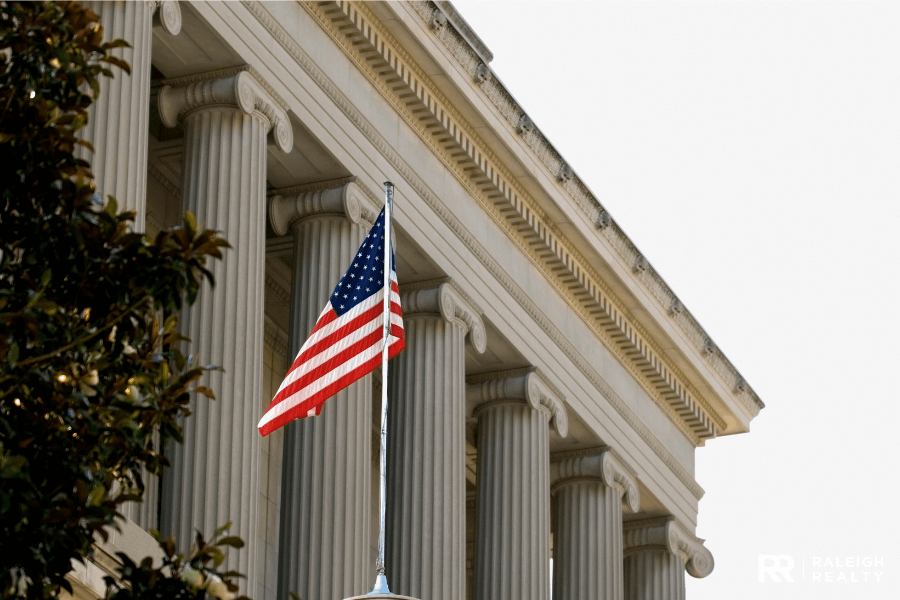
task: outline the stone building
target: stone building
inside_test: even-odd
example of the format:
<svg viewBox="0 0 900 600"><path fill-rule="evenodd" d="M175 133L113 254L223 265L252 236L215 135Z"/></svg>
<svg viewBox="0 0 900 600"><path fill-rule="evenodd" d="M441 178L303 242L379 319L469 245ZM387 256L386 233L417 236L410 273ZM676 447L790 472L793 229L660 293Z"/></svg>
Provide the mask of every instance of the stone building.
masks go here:
<svg viewBox="0 0 900 600"><path fill-rule="evenodd" d="M383 202L382 181L394 181L397 266L405 315L407 349L391 362L387 573L393 592L427 600L545 600L555 598L683 599L685 572L701 578L713 571L713 555L695 534L702 489L694 477L694 454L709 438L746 432L763 404L728 359L491 69L492 53L449 2L94 2L108 36L129 39L133 74L108 82L88 128L98 189L138 211L138 228L153 234L191 209L201 224L220 230L234 247L215 266L216 285L183 318L199 359L226 367L210 379L219 399L197 402L185 428L185 445L168 450L174 466L150 485L145 503L128 508L131 521L110 544L137 554L150 547L145 529L158 528L188 541L195 526L208 532L228 521L247 544L227 565L247 574L245 591L259 600L284 599L290 589L304 600L338 600L371 590L378 522L377 437L381 374L370 375L326 403L323 413L261 439L255 427L294 355ZM95 596L97 578L110 564L104 552L76 574L79 596Z"/></svg>

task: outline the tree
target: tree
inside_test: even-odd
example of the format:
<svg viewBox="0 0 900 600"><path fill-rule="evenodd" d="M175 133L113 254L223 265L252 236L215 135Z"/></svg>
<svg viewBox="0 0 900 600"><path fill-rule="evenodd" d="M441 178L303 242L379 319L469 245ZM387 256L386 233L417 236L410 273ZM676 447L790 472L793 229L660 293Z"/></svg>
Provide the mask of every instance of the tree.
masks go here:
<svg viewBox="0 0 900 600"><path fill-rule="evenodd" d="M189 213L181 226L161 232L154 240L131 230L134 212L118 213L115 198L103 203L95 194L89 163L74 156L77 131L87 122L87 108L100 91L100 75L112 76L110 66L128 70L128 65L110 54L110 49L127 44L123 41L104 42L97 15L75 3L0 2L0 343L0 592L4 597L51 598L70 588L65 578L75 560L91 558L95 541L106 540L124 502L141 498L141 468L158 475L166 463L153 436L181 441L180 417L187 416L192 392L213 398L213 393L198 383L206 368L195 364L178 349L187 341L178 333L176 316L184 303L192 304L204 280L213 281L205 261L219 257L227 243L210 230L199 230ZM203 596L210 588L197 581L213 581L225 547L242 545L219 529L210 543L198 535L193 552L185 558L176 554L173 540L161 543L168 558L163 568L153 568L148 561L136 564L124 556L120 575L126 586L110 581L109 594L118 598ZM234 573L220 574L232 591Z"/></svg>

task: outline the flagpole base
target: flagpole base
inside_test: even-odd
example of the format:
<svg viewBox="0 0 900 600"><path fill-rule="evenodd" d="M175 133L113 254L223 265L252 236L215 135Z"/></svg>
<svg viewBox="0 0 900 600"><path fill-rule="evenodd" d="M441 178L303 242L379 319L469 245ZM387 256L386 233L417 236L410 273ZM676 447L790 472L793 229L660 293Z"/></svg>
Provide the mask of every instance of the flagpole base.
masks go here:
<svg viewBox="0 0 900 600"><path fill-rule="evenodd" d="M378 574L377 576L375 585L372 591L365 595L353 597L345 600L373 600L377 599L394 600L417 600L407 596L394 595L390 590L386 578L384 574Z"/></svg>
<svg viewBox="0 0 900 600"><path fill-rule="evenodd" d="M380 599L389 600L418 600L407 596L402 596L389 593L384 594L380 593L369 593L369 594L353 597L344 600L376 600Z"/></svg>

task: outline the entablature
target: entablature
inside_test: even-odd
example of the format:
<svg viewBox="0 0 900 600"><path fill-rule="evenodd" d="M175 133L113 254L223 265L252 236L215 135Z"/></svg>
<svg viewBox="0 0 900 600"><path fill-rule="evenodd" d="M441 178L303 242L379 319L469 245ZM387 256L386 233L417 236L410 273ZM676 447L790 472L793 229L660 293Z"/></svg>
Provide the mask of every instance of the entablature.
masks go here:
<svg viewBox="0 0 900 600"><path fill-rule="evenodd" d="M395 38L390 28L397 29L399 20L384 24L365 3L339 2L300 3L426 143L603 342L613 352L660 407L696 446L719 434L741 432L763 405L753 392L642 255L500 83L489 71L481 55L432 2L413 2L389 7L399 15L420 20L421 33L437 40L493 106L513 139L553 177L549 197L555 204L549 206L524 187L513 172L521 167L502 160L430 77ZM558 207L578 209L594 229L577 245L563 232L559 222L567 220ZM601 255L589 256L583 251L587 240L587 251L598 245L616 252L613 278L601 275L597 268L611 269ZM628 306L656 303L658 322L643 323ZM609 284L610 279L627 283L624 295ZM679 349L675 356L663 347ZM664 337L666 329L676 335Z"/></svg>

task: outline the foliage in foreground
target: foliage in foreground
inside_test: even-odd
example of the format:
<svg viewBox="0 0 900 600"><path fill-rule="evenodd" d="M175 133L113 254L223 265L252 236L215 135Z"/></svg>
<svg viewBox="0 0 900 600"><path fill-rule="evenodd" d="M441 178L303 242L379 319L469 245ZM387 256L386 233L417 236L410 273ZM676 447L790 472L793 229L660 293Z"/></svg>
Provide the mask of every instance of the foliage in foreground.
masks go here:
<svg viewBox="0 0 900 600"><path fill-rule="evenodd" d="M198 230L191 214L182 225L162 232L153 240L131 230L134 212L118 213L115 199L102 202L94 190L88 163L75 157L78 130L86 123L88 106L100 91L100 75L112 76L108 66L129 67L109 53L124 41L103 42L97 15L74 3L0 3L0 283L0 596L35 599L52 598L70 587L65 578L74 561L92 557L94 543L107 538L124 502L139 499L143 493L142 469L158 475L167 461L159 450L166 438L181 441L180 417L187 416L191 392L214 396L197 382L206 370L179 352L186 339L178 334L175 316L185 303L192 304L204 280L213 281L205 260L221 257L220 249L228 244L211 230ZM242 542L219 531L209 543L199 535L189 556L177 555L172 539L161 543L167 559L155 568L148 560L137 564L124 556L120 573L124 586L110 581L108 595L118 599L195 597L235 590L233 573L216 574L225 546L240 547Z"/></svg>

